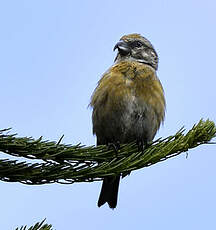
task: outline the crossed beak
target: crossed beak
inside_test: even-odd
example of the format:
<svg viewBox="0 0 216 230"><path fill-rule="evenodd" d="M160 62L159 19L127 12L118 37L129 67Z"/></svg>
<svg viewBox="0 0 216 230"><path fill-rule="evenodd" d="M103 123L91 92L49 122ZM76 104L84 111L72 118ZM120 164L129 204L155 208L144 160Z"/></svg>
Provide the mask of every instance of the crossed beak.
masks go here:
<svg viewBox="0 0 216 230"><path fill-rule="evenodd" d="M120 40L115 46L113 50L114 52L117 48L118 50L118 52L122 55L126 55L130 53L131 51L130 47L129 47L128 43L122 40Z"/></svg>

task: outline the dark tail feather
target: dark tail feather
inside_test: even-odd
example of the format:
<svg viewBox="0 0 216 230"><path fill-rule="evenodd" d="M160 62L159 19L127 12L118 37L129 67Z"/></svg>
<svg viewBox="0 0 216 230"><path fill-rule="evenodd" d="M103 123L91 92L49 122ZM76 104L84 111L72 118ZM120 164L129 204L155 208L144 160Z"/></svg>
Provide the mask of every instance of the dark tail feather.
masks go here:
<svg viewBox="0 0 216 230"><path fill-rule="evenodd" d="M100 194L98 202L98 208L107 202L110 208L115 209L117 205L118 192L120 179L120 175L118 176L109 176L104 178Z"/></svg>

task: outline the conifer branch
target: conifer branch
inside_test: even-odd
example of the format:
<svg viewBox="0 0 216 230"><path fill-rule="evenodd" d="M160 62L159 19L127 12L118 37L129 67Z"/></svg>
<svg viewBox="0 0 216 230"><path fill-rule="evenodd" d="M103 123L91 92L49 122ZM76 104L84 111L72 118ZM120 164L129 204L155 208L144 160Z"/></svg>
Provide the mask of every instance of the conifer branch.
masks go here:
<svg viewBox="0 0 216 230"><path fill-rule="evenodd" d="M29 227L31 228L27 228L27 226L23 226L20 228L16 228L16 230L52 230L52 225L44 224L44 223L46 219L45 219L41 222L39 222L35 224L36 225Z"/></svg>
<svg viewBox="0 0 216 230"><path fill-rule="evenodd" d="M18 158L16 160L4 159L0 159L0 180L10 182L19 182L27 184L63 183L86 182L90 182L100 180L106 176L127 172L150 166L154 164L188 151L189 149L194 148L202 144L209 144L211 139L216 136L216 128L214 122L207 120L206 121L200 120L198 124L193 126L185 135L185 128L180 129L175 135L162 139L155 140L144 152L138 152L136 143L131 143L123 146L122 144L117 156L113 149L108 149L107 146L91 146L87 147L80 144L76 145L60 144L62 138L57 143L52 141L45 141L41 138L35 140L31 137L17 137L17 135L8 133L9 129L0 130L0 151ZM23 157L27 159L31 159L32 163L19 161L19 157Z"/></svg>

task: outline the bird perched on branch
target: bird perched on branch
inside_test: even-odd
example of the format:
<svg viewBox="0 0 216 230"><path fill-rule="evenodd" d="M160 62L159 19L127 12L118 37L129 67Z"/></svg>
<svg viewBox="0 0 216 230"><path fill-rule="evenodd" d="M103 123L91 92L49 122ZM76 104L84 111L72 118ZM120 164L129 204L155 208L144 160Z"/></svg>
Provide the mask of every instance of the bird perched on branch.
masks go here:
<svg viewBox="0 0 216 230"><path fill-rule="evenodd" d="M139 150L143 150L148 143L153 140L156 133L164 119L165 113L165 100L162 86L156 74L158 66L158 55L150 42L145 38L138 34L130 34L122 37L119 42L115 45L114 50L118 50L114 64L104 73L97 86L91 98L91 105L93 109L92 117L93 125L93 132L97 138L97 145L111 145L118 146L121 144L129 143L133 141L137 142ZM117 200L120 177L120 175L108 176L104 178L101 191L98 202L99 207L107 202L110 208L115 208L117 204Z"/></svg>

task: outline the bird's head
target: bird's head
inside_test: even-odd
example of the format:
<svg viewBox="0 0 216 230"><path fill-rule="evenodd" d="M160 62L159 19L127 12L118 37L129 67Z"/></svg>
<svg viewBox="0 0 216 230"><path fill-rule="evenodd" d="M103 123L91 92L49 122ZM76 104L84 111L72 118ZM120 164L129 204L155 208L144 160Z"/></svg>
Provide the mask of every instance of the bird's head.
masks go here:
<svg viewBox="0 0 216 230"><path fill-rule="evenodd" d="M130 34L122 37L121 38L119 42L115 45L114 50L118 49L118 52L114 62L116 62L129 60L147 64L154 68L156 71L158 67L158 56L155 50L150 42L145 38L139 34Z"/></svg>

